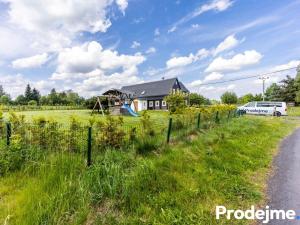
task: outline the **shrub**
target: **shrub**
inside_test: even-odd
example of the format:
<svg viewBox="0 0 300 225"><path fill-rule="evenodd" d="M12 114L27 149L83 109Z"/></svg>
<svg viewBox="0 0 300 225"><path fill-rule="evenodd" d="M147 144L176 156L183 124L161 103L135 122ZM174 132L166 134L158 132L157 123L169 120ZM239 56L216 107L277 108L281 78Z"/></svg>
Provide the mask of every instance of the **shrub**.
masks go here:
<svg viewBox="0 0 300 225"><path fill-rule="evenodd" d="M143 135L146 136L155 136L155 131L153 127L153 124L150 119L150 116L147 111L145 111L142 113L141 122L143 131Z"/></svg>
<svg viewBox="0 0 300 225"><path fill-rule="evenodd" d="M238 99L237 95L233 92L225 92L221 97L222 103L227 104L236 104L238 100Z"/></svg>
<svg viewBox="0 0 300 225"><path fill-rule="evenodd" d="M28 103L29 106L37 106L38 103L36 102L38 101L32 100L31 99Z"/></svg>
<svg viewBox="0 0 300 225"><path fill-rule="evenodd" d="M125 136L126 134L121 128L124 122L122 117L115 118L111 116L107 116L107 120L103 123L99 121L98 126L100 127L100 131L97 135L96 141L98 142L98 146L106 148L111 148L118 149L122 148L123 145L125 140Z"/></svg>
<svg viewBox="0 0 300 225"><path fill-rule="evenodd" d="M187 98L186 94L180 91L170 93L167 97L166 95L165 100L167 102L169 109L170 113L181 113L182 111L186 106L186 98Z"/></svg>

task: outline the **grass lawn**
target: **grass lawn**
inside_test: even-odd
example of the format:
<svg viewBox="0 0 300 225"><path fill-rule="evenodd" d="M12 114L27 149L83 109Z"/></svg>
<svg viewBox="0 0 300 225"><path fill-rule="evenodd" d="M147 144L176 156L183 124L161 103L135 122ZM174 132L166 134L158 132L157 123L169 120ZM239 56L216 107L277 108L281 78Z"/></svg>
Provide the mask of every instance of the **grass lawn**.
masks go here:
<svg viewBox="0 0 300 225"><path fill-rule="evenodd" d="M23 115L25 116L25 120L29 122L33 120L35 118L41 117L45 117L47 119L53 119L58 122L61 123L68 124L71 116L75 116L79 121L85 124L88 124L89 120L94 117L97 118L101 119L106 118L101 115L102 114L97 114L91 115L92 110L44 110L40 111L32 111L16 112L17 115ZM151 117L155 120L162 120L166 119L169 115L167 111L149 111ZM123 116L123 117L125 124L128 123L134 123L139 121L140 117ZM8 113L4 113L4 117L8 119Z"/></svg>
<svg viewBox="0 0 300 225"><path fill-rule="evenodd" d="M108 151L98 156L91 168L87 169L81 159L67 155L53 155L42 161L29 163L23 170L7 175L0 180L0 224L6 220L10 224L162 224L249 224L253 222L245 221L228 220L215 221L215 205L224 205L228 208L247 208L253 204L258 205L264 201L264 190L267 174L278 144L281 139L292 131L299 124L285 117L281 118L261 117L244 117L235 119L212 129L200 132L189 139L144 156L138 155L131 151Z"/></svg>
<svg viewBox="0 0 300 225"><path fill-rule="evenodd" d="M300 107L289 107L288 110L288 116L300 116Z"/></svg>

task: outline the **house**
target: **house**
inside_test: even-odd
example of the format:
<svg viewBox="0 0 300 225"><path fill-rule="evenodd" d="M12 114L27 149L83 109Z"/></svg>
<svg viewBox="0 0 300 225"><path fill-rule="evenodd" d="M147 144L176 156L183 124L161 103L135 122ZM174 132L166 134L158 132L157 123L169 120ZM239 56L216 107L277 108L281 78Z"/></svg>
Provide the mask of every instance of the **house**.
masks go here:
<svg viewBox="0 0 300 225"><path fill-rule="evenodd" d="M173 91L180 90L185 93L189 93L189 90L185 87L183 83L178 80L178 78L173 78L169 79L164 79L157 81L150 82L133 85L127 86L123 86L120 91L128 92L133 94L133 103L132 107L134 111L151 110L161 110L167 109L167 105L165 101L163 99Z"/></svg>

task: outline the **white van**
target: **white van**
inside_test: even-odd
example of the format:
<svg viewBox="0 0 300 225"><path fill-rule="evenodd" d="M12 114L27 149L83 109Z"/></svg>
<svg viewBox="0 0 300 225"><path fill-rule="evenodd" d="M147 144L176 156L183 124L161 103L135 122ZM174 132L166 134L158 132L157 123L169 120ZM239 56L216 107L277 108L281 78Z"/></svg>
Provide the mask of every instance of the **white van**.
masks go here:
<svg viewBox="0 0 300 225"><path fill-rule="evenodd" d="M265 115L274 115L278 116L287 115L287 106L285 102L265 102L259 101L261 102L250 102L240 107L237 108L240 110L242 110L246 112L246 114Z"/></svg>

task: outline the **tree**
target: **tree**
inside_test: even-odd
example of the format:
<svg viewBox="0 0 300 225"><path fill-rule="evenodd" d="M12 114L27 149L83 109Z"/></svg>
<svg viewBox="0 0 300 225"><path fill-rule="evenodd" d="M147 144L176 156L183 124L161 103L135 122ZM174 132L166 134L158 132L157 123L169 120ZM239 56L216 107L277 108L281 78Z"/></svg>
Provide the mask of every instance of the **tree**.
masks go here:
<svg viewBox="0 0 300 225"><path fill-rule="evenodd" d="M299 105L300 101L300 63L299 66L297 68L297 74L295 80L295 86L297 90L296 91L296 95L295 100Z"/></svg>
<svg viewBox="0 0 300 225"><path fill-rule="evenodd" d="M28 105L33 106L37 106L37 101L33 100L30 100L28 103Z"/></svg>
<svg viewBox="0 0 300 225"><path fill-rule="evenodd" d="M222 103L227 104L236 104L238 100L237 95L233 92L228 92L228 91L224 93L221 97L221 99Z"/></svg>
<svg viewBox="0 0 300 225"><path fill-rule="evenodd" d="M57 92L56 92L55 88L53 88L48 96L49 101L49 105L50 104L54 105L59 104Z"/></svg>
<svg viewBox="0 0 300 225"><path fill-rule="evenodd" d="M171 113L179 112L186 107L186 94L180 91L175 91L177 92L173 92L167 96L166 96L164 100L167 102L169 109Z"/></svg>
<svg viewBox="0 0 300 225"><path fill-rule="evenodd" d="M15 103L18 105L23 105L27 104L27 101L25 97L23 96L25 95L20 95L16 98Z"/></svg>
<svg viewBox="0 0 300 225"><path fill-rule="evenodd" d="M266 99L266 100L273 101L282 101L281 91L281 87L275 83L272 84L272 85L267 88L265 93Z"/></svg>
<svg viewBox="0 0 300 225"><path fill-rule="evenodd" d="M29 102L32 98L32 92L30 84L27 84L25 91L24 98L25 96L26 102Z"/></svg>
<svg viewBox="0 0 300 225"><path fill-rule="evenodd" d="M243 97L242 95L238 100L238 103L243 104L253 101L254 101L254 97L253 94L249 93L247 95L246 93Z"/></svg>
<svg viewBox="0 0 300 225"><path fill-rule="evenodd" d="M210 103L209 99L208 99L201 95L196 93L191 93L189 97L190 103L190 105L209 105Z"/></svg>
<svg viewBox="0 0 300 225"><path fill-rule="evenodd" d="M297 89L296 85L295 84L295 79L290 77L289 75L279 83L281 83L281 96L283 101L288 102L294 102L296 97Z"/></svg>
<svg viewBox="0 0 300 225"><path fill-rule="evenodd" d="M6 105L10 104L11 101L10 96L6 95L2 95L0 98L0 104Z"/></svg>
<svg viewBox="0 0 300 225"><path fill-rule="evenodd" d="M39 104L41 96L40 95L39 91L38 90L34 88L32 91L31 98L30 100L33 100L37 102L37 104Z"/></svg>
<svg viewBox="0 0 300 225"><path fill-rule="evenodd" d="M5 93L2 85L0 85L0 97L4 95L6 95L6 93Z"/></svg>

